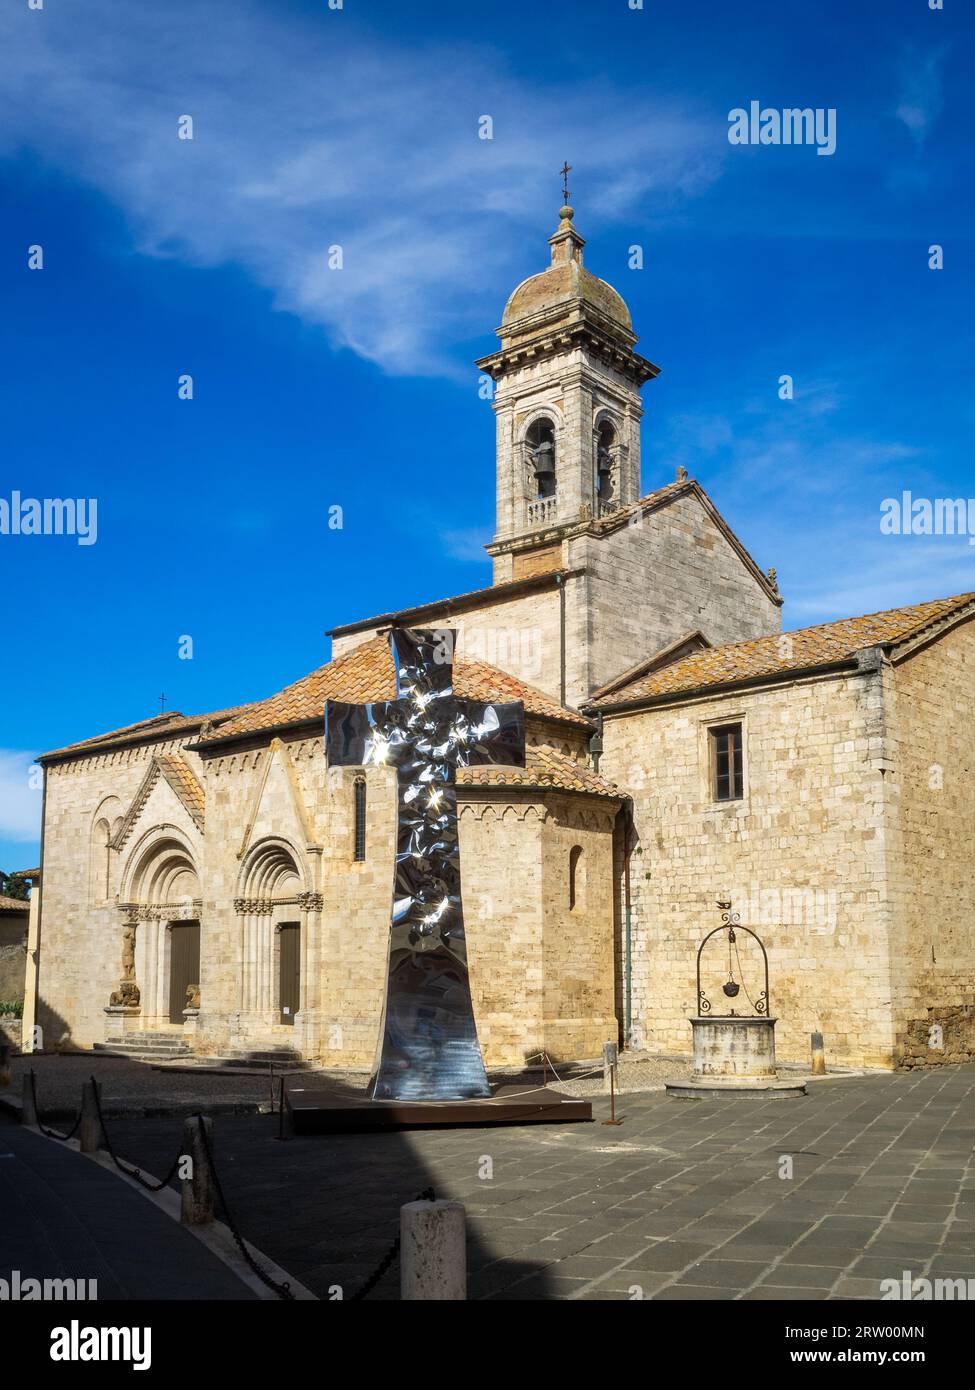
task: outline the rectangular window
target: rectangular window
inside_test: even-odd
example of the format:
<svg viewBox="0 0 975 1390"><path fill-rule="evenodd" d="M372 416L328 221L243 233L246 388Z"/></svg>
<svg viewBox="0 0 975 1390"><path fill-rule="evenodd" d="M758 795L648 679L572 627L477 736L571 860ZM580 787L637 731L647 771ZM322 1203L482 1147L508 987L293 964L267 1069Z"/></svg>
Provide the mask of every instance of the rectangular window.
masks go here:
<svg viewBox="0 0 975 1390"><path fill-rule="evenodd" d="M741 723L737 723L710 729L713 796L715 800L722 801L741 799L743 795L743 747Z"/></svg>

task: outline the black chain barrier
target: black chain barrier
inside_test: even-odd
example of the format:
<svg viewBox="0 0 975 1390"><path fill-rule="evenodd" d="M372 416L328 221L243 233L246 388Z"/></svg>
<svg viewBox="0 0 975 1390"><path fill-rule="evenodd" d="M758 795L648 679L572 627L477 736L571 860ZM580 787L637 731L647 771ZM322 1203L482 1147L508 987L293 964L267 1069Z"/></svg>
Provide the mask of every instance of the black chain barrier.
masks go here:
<svg viewBox="0 0 975 1390"><path fill-rule="evenodd" d="M116 1167L124 1174L133 1179L148 1191L158 1192L168 1185L177 1174L183 1154L179 1152L166 1176L160 1182L151 1181L144 1177L140 1169L123 1163L116 1154L110 1140L101 1106L99 1091L93 1075L91 1081L98 1118L106 1150Z"/></svg>
<svg viewBox="0 0 975 1390"><path fill-rule="evenodd" d="M238 1229L225 1197L214 1162L208 1136L202 1115L197 1115L202 1144L207 1158L216 1193L224 1214L224 1218L242 1256L255 1275L269 1288L278 1294L283 1299L294 1300L295 1295L287 1281L282 1283L274 1280L255 1260L246 1245Z"/></svg>
<svg viewBox="0 0 975 1390"><path fill-rule="evenodd" d="M202 1114L198 1114L196 1118L217 1197L223 1211L225 1221L244 1260L256 1276L283 1299L294 1300L295 1296L289 1283L275 1281L253 1257L236 1224L220 1183ZM177 1174L183 1153L179 1151L165 1178L155 1183L145 1178L139 1168L123 1163L115 1153L106 1126L97 1083L92 1075L91 1081L97 1114L106 1150L117 1168L149 1191L159 1191L168 1185ZM350 1301L363 1300L374 1290L398 1257L401 1249L401 1238L398 1233L375 1270L351 1297ZM36 1076L31 1068L30 1083L39 1129L45 1136L64 1141L72 1138L81 1123L82 1113L78 1115L70 1131L64 1134L44 1126L41 1122L37 1105ZM413 1201L436 1200L434 1188L428 1186L415 1197Z"/></svg>
<svg viewBox="0 0 975 1390"><path fill-rule="evenodd" d="M375 1270L351 1298L349 1301L356 1301L366 1298L378 1284L398 1257L401 1247L401 1238L398 1233L388 1251ZM436 1200L433 1187L428 1187L411 1200L413 1201L426 1200Z"/></svg>
<svg viewBox="0 0 975 1390"><path fill-rule="evenodd" d="M47 1137L62 1141L66 1141L72 1138L80 1126L82 1115L80 1110L72 1127L66 1134L47 1127L41 1121L37 1102L36 1077L32 1067L29 1073L29 1078L35 1113L39 1131Z"/></svg>

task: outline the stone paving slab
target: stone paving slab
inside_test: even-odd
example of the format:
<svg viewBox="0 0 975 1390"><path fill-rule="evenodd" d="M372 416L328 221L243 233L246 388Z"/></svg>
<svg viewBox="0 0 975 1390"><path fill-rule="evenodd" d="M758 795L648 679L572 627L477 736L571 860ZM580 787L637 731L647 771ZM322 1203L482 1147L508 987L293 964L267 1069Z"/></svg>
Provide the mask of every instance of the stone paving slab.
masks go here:
<svg viewBox="0 0 975 1390"><path fill-rule="evenodd" d="M469 1217L470 1297L489 1299L595 1299L635 1297L667 1300L878 1298L882 1278L975 1277L975 1065L864 1076L811 1085L807 1096L789 1103L742 1097L677 1102L660 1092L628 1095L621 1107L622 1127L602 1126L609 1105L596 1100L592 1125L305 1137L278 1143L272 1116L230 1116L214 1121L218 1164L226 1193L244 1234L323 1298L337 1285L347 1298L379 1262L396 1232L399 1206L427 1187L465 1203ZM118 1153L152 1171L164 1172L180 1135L178 1123L122 1118L111 1127ZM370 1298L396 1298L395 1267Z"/></svg>
<svg viewBox="0 0 975 1390"><path fill-rule="evenodd" d="M218 1300L251 1300L255 1297L226 1264L182 1226L110 1172L73 1150L18 1126L8 1118L0 1117L0 1277L10 1286L17 1270L20 1279L97 1280L96 1298L100 1302L113 1299Z"/></svg>

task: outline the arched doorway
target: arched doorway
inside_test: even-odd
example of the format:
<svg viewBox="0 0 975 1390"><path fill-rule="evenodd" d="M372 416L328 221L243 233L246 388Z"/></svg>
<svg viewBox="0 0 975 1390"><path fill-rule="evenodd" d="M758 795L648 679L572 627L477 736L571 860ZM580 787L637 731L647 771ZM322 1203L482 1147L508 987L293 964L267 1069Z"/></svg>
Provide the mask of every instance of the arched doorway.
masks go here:
<svg viewBox="0 0 975 1390"><path fill-rule="evenodd" d="M305 891L305 875L296 850L283 840L269 839L253 845L242 866L236 905L240 920L240 1018L244 1044L252 1046L267 1038L272 1030L282 1027L293 1029L302 1011L306 986L307 922L310 894Z"/></svg>
<svg viewBox="0 0 975 1390"><path fill-rule="evenodd" d="M201 890L195 860L181 833L172 826L161 826L149 831L134 847L123 876L119 907L125 920L136 923L135 974L140 993L142 1016L141 1027L147 1031L185 1025L189 1012L194 1018L202 996Z"/></svg>

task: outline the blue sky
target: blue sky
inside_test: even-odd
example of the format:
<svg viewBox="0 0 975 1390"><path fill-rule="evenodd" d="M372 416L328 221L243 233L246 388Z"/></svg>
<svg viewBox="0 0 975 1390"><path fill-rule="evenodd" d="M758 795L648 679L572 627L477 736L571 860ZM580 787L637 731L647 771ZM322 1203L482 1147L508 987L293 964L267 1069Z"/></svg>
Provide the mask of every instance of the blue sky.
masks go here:
<svg viewBox="0 0 975 1390"><path fill-rule="evenodd" d="M98 498L98 543L80 547L72 537L0 536L7 656L0 723L0 868L34 863L40 798L26 775L36 753L158 712L160 691L170 707L193 713L267 695L328 658L327 626L491 582L482 546L493 526L493 418L472 361L490 350L506 294L547 262L565 158L588 265L628 299L643 353L664 369L645 391L644 490L672 479L679 463L701 481L761 564L778 568L787 628L975 588L975 550L964 537L881 536L880 501L906 488L929 498L975 494L971 479L971 8L955 0L932 12L926 0L725 2L540 0L479 6L385 0L228 0L111 2L6 0L0 13L0 265L3 440L0 495ZM836 108L837 152L825 158L809 147L730 146L727 113L750 104ZM928 245L944 245L945 269L928 269ZM27 270L28 246L44 246L44 270ZM176 398L182 373L194 376L194 400ZM794 376L795 400L778 399L778 378ZM193 141L177 140L178 119L193 116ZM644 246L644 270L627 268L632 244ZM328 270L331 245L343 246L343 270ZM494 139L477 138L483 114L493 117ZM182 636L193 637L193 660L178 659ZM343 529L327 525L334 505L343 507Z"/></svg>

